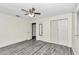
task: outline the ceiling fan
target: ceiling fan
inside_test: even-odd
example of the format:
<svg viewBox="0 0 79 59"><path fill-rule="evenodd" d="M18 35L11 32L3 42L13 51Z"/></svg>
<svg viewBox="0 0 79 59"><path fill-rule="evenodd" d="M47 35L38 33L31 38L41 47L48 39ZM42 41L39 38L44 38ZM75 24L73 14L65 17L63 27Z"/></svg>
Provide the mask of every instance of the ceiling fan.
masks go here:
<svg viewBox="0 0 79 59"><path fill-rule="evenodd" d="M22 9L21 10L27 13L23 15L27 15L31 17L35 17L35 15L40 15L42 13L36 12L34 11L37 9L33 8L28 10Z"/></svg>

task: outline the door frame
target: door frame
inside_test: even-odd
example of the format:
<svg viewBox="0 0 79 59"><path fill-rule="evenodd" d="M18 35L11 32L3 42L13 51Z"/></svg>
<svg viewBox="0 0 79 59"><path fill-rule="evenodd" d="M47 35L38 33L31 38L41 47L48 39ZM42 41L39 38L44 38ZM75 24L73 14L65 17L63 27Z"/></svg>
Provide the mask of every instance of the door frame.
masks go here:
<svg viewBox="0 0 79 59"><path fill-rule="evenodd" d="M36 40L36 36L33 36L33 25L35 24L36 26L36 23L32 23L32 39Z"/></svg>

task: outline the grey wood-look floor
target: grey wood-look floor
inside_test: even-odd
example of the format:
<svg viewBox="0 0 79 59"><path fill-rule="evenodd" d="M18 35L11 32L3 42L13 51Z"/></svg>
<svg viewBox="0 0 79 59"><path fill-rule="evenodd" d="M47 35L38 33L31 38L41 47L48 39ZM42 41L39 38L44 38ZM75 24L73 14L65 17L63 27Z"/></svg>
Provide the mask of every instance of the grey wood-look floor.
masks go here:
<svg viewBox="0 0 79 59"><path fill-rule="evenodd" d="M52 43L45 42L37 40L36 41L34 40L28 40L14 44L1 48L0 49L0 55L73 55L74 54L72 48L60 45Z"/></svg>

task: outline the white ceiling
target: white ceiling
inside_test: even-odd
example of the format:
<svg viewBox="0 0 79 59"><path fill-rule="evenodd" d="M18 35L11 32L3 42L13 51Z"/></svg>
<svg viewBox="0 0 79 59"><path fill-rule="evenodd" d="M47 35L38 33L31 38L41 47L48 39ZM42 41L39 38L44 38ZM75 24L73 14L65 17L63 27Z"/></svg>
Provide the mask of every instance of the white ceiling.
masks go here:
<svg viewBox="0 0 79 59"><path fill-rule="evenodd" d="M35 18L47 17L61 14L72 12L75 6L75 3L0 3L0 12L5 13L12 15L19 15L23 18L28 19L35 19L28 16L23 15L26 13L20 10L23 8L27 10L30 8L34 7L36 10L37 11L41 13L40 17L38 14Z"/></svg>

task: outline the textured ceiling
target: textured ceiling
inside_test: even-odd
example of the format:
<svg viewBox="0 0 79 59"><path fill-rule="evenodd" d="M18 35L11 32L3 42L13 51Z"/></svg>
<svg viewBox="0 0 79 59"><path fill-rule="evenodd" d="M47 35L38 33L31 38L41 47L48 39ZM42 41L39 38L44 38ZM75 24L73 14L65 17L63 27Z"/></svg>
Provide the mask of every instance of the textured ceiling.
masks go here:
<svg viewBox="0 0 79 59"><path fill-rule="evenodd" d="M18 15L23 18L28 19L34 19L39 18L52 16L66 13L72 12L75 6L75 3L0 3L0 12L12 15L16 16L14 15ZM34 18L32 18L28 16L23 15L26 13L20 10L23 8L27 10L30 8L32 8L33 6L36 10L37 11L41 13L41 15L38 15Z"/></svg>

